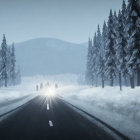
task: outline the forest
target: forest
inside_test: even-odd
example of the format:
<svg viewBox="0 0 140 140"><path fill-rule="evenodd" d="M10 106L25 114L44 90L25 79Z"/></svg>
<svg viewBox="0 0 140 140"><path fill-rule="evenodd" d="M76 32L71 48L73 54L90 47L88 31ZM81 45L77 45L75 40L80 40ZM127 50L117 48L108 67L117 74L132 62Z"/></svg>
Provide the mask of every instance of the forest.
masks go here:
<svg viewBox="0 0 140 140"><path fill-rule="evenodd" d="M119 85L120 89L121 90L122 90L122 86L130 86L131 88L135 88L135 86L140 86L140 0L129 0L127 4L124 0L123 0L122 7L119 11L119 12L114 11L111 9L109 14L108 21L103 23L102 31L100 30L100 26L98 25L97 31L94 35L93 39L89 37L88 48L87 62L86 79L86 83L90 85L97 86L102 86L103 89L106 85L112 86L113 87L115 85Z"/></svg>
<svg viewBox="0 0 140 140"><path fill-rule="evenodd" d="M7 45L6 38L4 34L3 36L3 40L1 45L0 54L0 87L14 86L20 83L21 82L20 69L21 68L16 68L16 64L15 49L14 44L13 44L10 46Z"/></svg>

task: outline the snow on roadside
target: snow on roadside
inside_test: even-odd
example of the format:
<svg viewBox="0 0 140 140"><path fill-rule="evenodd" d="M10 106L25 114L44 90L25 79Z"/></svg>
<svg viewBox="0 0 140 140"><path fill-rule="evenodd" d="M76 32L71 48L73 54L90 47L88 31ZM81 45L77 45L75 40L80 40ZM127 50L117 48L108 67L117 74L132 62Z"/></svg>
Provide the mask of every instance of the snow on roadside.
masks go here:
<svg viewBox="0 0 140 140"><path fill-rule="evenodd" d="M23 81L21 85L8 87L9 88L0 88L0 115L1 115L18 107L27 102L36 96L37 96L37 92L35 90L35 84L32 80L32 82L27 78L23 78ZM20 98L22 99L18 100ZM17 98L17 101L16 100Z"/></svg>
<svg viewBox="0 0 140 140"><path fill-rule="evenodd" d="M23 96L30 95L34 94L35 90L35 84L32 79L32 82L28 80L30 79L28 78L23 78L22 82L23 81L21 85L13 86L5 88L4 87L0 88L0 104L7 101L7 102L9 101Z"/></svg>
<svg viewBox="0 0 140 140"><path fill-rule="evenodd" d="M115 87L111 88L112 87L107 87L103 89L99 87L79 86L72 85L70 86L65 86L60 88L55 92L60 95L66 100L76 106L81 108L99 118L124 134L134 140L139 140L140 136L140 119L139 121L140 116L140 112L139 108L140 104L140 88L132 89L128 88L130 87L125 87L123 91L119 91L119 87Z"/></svg>

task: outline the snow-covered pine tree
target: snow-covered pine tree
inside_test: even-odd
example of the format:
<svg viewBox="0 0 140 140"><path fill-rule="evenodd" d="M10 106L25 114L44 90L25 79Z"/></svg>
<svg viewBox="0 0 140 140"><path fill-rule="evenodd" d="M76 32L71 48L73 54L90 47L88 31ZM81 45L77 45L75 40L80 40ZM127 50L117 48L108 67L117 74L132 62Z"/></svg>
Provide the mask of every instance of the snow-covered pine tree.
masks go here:
<svg viewBox="0 0 140 140"><path fill-rule="evenodd" d="M1 46L1 52L2 62L1 66L2 68L1 72L2 86L8 87L7 86L8 82L7 84L8 79L7 70L7 45L5 35L3 35L3 40Z"/></svg>
<svg viewBox="0 0 140 140"><path fill-rule="evenodd" d="M127 76L125 75L126 71L126 61L125 56L126 58L126 54L125 47L126 49L126 44L124 36L124 28L123 24L122 15L121 11L119 10L118 20L118 24L116 25L118 25L117 32L116 52L117 61L116 65L117 64L118 75L120 90L122 90L122 76Z"/></svg>
<svg viewBox="0 0 140 140"><path fill-rule="evenodd" d="M102 36L100 31L100 27L98 24L97 35L97 42L96 40L97 44L96 48L97 46L96 53L97 57L96 55L96 61L97 73L97 77L98 79L99 78L103 79L101 80L102 82L102 86L104 89L104 73L103 69L104 71L103 57L103 49L105 48L102 48ZM98 83L98 80L97 78L97 80ZM99 85L97 84L99 83L96 84Z"/></svg>
<svg viewBox="0 0 140 140"><path fill-rule="evenodd" d="M117 33L116 34L117 27L118 19L116 11L114 11L113 20L113 28L114 26L113 31L114 41L114 47L117 47L115 45L116 45ZM117 48L115 48L115 49L116 49Z"/></svg>
<svg viewBox="0 0 140 140"><path fill-rule="evenodd" d="M14 85L15 85L16 77L15 63L16 63L15 55L15 51L14 44L12 44L11 53L11 64L10 71L11 75L10 73L11 77L11 84Z"/></svg>
<svg viewBox="0 0 140 140"><path fill-rule="evenodd" d="M93 52L92 48L93 50L92 41L89 37L88 46L88 50L87 61L87 65L86 76L86 80L87 84L92 84L92 58Z"/></svg>
<svg viewBox="0 0 140 140"><path fill-rule="evenodd" d="M99 86L98 85L98 62L99 64L98 60L99 56L98 58L98 47L97 38L97 34L95 33L93 41L93 47L92 52L93 50L92 57L92 75L93 85Z"/></svg>
<svg viewBox="0 0 140 140"><path fill-rule="evenodd" d="M11 46L7 46L7 67L6 65L7 69L7 86L11 85L11 75L10 71L11 67Z"/></svg>
<svg viewBox="0 0 140 140"><path fill-rule="evenodd" d="M124 56L125 55L124 59L125 65L124 63L125 66L123 71L122 74L123 77L125 82L125 86L128 86L128 70L126 65L127 63L126 57L127 55L127 45L128 35L125 29L126 25L127 11L125 0L123 0L121 13L123 28L123 35L122 33L123 40L123 44L124 48L123 46L125 52Z"/></svg>
<svg viewBox="0 0 140 140"><path fill-rule="evenodd" d="M138 2L138 0L129 0L128 2L127 13L128 11L127 19L127 23L126 30L128 35L127 50L128 48L127 59L128 62L127 65L130 77L130 80L131 88L133 88L135 87L134 80L134 75L136 71L137 73L137 85L140 86L140 12Z"/></svg>
<svg viewBox="0 0 140 140"><path fill-rule="evenodd" d="M115 52L117 48L116 47L117 35L117 31L116 33L117 29L118 19L116 12L117 11L114 11L113 20L113 25L114 29L113 27L113 34L114 42L114 46Z"/></svg>
<svg viewBox="0 0 140 140"><path fill-rule="evenodd" d="M105 84L104 85L105 79L105 48L107 47L105 47L107 39L107 29L106 22L104 21L102 33L102 40L101 38L102 42L101 44L102 46L102 51L100 53L100 62L99 66L100 72L99 72L101 76L102 84L102 88L104 88Z"/></svg>
<svg viewBox="0 0 140 140"><path fill-rule="evenodd" d="M104 21L102 33L102 47L105 52L105 48L107 41L107 32L108 28L105 21Z"/></svg>
<svg viewBox="0 0 140 140"><path fill-rule="evenodd" d="M110 82L110 86L113 86L114 82L114 80L116 68L115 60L116 60L115 52L114 43L114 26L112 10L110 10L110 13L108 21L108 28L107 39L107 43L105 47L106 47L105 50L105 60L106 58L105 62L106 60L105 65L106 73L107 77L109 77Z"/></svg>
<svg viewBox="0 0 140 140"><path fill-rule="evenodd" d="M0 50L0 86L1 88L3 84L2 73L2 69L3 71L2 66L2 59L1 48Z"/></svg>
<svg viewBox="0 0 140 140"><path fill-rule="evenodd" d="M117 45L116 47L117 41L117 29L118 21L118 17L116 11L114 11L113 18L113 28L114 26L113 31L113 47L115 51L114 59L116 60L114 60L116 64L117 61L116 55L117 49ZM116 66L115 73L115 77L114 82L118 83L117 82L117 78L119 78L117 76L118 70Z"/></svg>
<svg viewBox="0 0 140 140"><path fill-rule="evenodd" d="M138 49L137 56L137 86L140 86L140 0L137 0L136 3L137 8L136 6L137 10L136 8L137 14L138 15L137 18L136 22L137 34L137 45Z"/></svg>

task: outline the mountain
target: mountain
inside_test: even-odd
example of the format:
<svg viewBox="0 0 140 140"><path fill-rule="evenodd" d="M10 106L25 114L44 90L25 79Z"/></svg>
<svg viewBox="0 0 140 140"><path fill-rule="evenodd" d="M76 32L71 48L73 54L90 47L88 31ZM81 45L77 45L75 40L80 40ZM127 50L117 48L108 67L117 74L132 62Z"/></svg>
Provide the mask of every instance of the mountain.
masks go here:
<svg viewBox="0 0 140 140"><path fill-rule="evenodd" d="M85 43L82 43L79 45L88 46L88 42L83 42Z"/></svg>
<svg viewBox="0 0 140 140"><path fill-rule="evenodd" d="M36 38L38 39L34 39L19 43L16 43L15 45L17 62L20 66L22 75L25 76L30 76L44 74L55 74L70 73L74 73L76 74L85 72L86 63L87 47L87 46L80 44L76 44L56 39L50 38Z"/></svg>

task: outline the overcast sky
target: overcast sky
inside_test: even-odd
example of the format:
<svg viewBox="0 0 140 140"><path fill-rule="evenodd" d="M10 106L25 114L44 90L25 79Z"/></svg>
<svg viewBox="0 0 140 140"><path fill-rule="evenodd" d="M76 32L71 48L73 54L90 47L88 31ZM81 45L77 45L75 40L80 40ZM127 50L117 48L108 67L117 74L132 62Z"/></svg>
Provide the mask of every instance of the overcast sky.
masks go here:
<svg viewBox="0 0 140 140"><path fill-rule="evenodd" d="M6 34L7 39L8 43L15 42L19 42L39 37L51 37L61 39L67 41L78 43L86 42L89 36L93 36L93 35L96 30L98 23L102 26L103 21L108 19L109 9L117 10L121 8L122 0L0 0L0 38L2 38L3 33Z"/></svg>

